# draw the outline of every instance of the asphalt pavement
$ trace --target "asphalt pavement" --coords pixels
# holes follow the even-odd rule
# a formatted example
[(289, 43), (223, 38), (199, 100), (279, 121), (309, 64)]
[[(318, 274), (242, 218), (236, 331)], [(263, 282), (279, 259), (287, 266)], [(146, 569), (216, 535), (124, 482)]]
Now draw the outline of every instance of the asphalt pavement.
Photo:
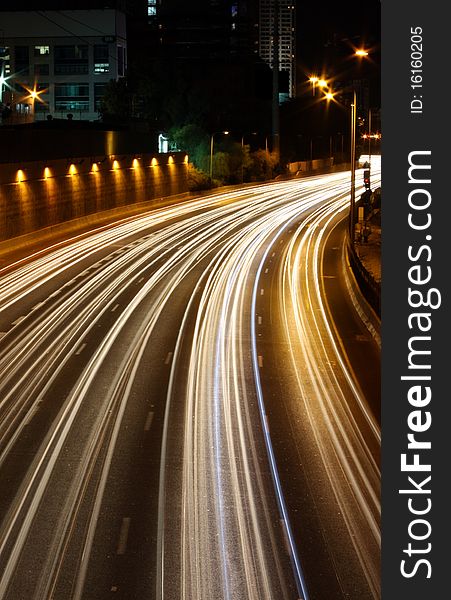
[(71, 598), (241, 599), (245, 600), (377, 598), (379, 558), (379, 447), (378, 352), (357, 318), (344, 286), (343, 237), (340, 227), (348, 206), (349, 173), (338, 173), (235, 190), (164, 207), (60, 241), (3, 265), (0, 275), (0, 599)]

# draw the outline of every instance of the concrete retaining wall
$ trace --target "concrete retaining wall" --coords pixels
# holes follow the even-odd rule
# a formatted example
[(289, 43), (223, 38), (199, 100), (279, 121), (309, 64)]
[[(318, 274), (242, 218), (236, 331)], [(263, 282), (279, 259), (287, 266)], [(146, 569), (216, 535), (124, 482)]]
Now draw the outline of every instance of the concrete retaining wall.
[(0, 240), (9, 239), (77, 218), (119, 207), (182, 193), (188, 191), (187, 168), (187, 157), (183, 152), (170, 155), (142, 155), (138, 158), (132, 155), (82, 158), (71, 161), (63, 159), (51, 161), (51, 165), (44, 162), (17, 163), (0, 165)]
[(290, 173), (294, 174), (299, 171), (303, 172), (307, 172), (330, 168), (333, 166), (333, 158), (329, 158), (325, 159), (315, 159), (311, 161), (300, 161), (289, 163), (288, 167)]

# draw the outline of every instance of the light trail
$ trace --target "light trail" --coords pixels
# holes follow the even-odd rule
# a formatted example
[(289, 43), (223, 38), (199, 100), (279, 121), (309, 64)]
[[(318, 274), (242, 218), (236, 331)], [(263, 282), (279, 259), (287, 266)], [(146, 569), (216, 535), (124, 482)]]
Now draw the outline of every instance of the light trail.
[[(91, 558), (100, 510), (126, 407), (133, 402), (135, 381), (145, 366), (143, 357), (154, 337), (154, 331), (187, 281), (195, 281), (181, 324), (170, 367), (160, 466), (156, 598), (259, 600), (308, 598), (305, 580), (289, 521), (266, 420), (255, 329), (257, 293), (262, 270), (282, 233), (294, 228), (284, 253), (278, 288), (295, 373), (301, 361), (309, 383), (298, 376), (299, 393), (309, 410), (311, 428), (321, 455), (325, 472), (346, 520), (350, 538), (366, 574), (372, 562), (363, 535), (378, 537), (378, 471), (347, 403), (350, 394), (356, 400), (372, 434), (378, 439), (378, 430), (334, 339), (320, 282), (321, 258), (325, 237), (348, 204), (349, 175), (340, 173), (222, 193), (156, 210), (66, 241), (0, 270), (0, 319), (7, 323), (10, 311), (20, 306), (24, 319), (8, 328), (0, 341), (0, 472), (45, 406), (76, 358), (79, 371), (44, 432), (0, 524), (0, 598), (13, 598), (17, 592), (60, 597), (68, 580), (74, 598), (84, 598), (87, 575), (95, 568)], [(179, 420), (184, 433), (175, 446), (168, 436)], [(289, 564), (282, 545), (287, 537), (296, 585), (290, 579)], [(331, 465), (344, 472), (352, 499), (337, 478)], [(31, 564), (39, 564), (24, 583), (21, 571)], [(338, 374), (326, 366), (332, 355), (341, 367)], [(53, 527), (44, 531), (48, 544), (42, 545), (43, 526), (53, 515)], [(282, 526), (274, 520), (274, 488)], [(70, 456), (76, 468), (68, 474), (64, 456)], [(352, 502), (357, 506), (364, 520), (353, 520)], [(181, 392), (177, 375), (182, 369), (186, 378)], [(175, 460), (181, 467), (178, 475), (168, 471)], [(181, 491), (179, 500), (174, 498), (174, 483)], [(41, 555), (30, 557), (37, 547)], [(84, 532), (77, 540), (74, 531)]]

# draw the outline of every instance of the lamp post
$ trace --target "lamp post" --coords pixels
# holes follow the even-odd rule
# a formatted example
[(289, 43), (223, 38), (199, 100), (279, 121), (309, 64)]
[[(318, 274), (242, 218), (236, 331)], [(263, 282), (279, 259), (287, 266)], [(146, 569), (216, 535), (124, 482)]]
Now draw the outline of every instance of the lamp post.
[(315, 85), (318, 81), (319, 79), (317, 76), (313, 75), (309, 78), (309, 81), (312, 85), (312, 95), (315, 96)]
[(354, 244), (354, 222), (355, 200), (355, 180), (356, 158), (356, 122), (357, 106), (355, 89), (353, 89), (353, 103), (351, 106), (351, 186), (350, 205), (349, 228), (351, 243)]
[(223, 133), (224, 135), (228, 135), (230, 131), (221, 131), (219, 132), (215, 132), (211, 134), (210, 143), (210, 170), (209, 168), (210, 183), (212, 182), (213, 168), (213, 159), (214, 141), (214, 137), (216, 134)]
[[(354, 246), (355, 238), (354, 226), (355, 216), (354, 214), (355, 210), (355, 181), (356, 159), (356, 137), (357, 115), (357, 101), (355, 88), (353, 86), (353, 103), (351, 106), (351, 183), (350, 206), (350, 212), (349, 223), (350, 231), (349, 231), (351, 243)], [(362, 48), (355, 51), (354, 56), (361, 58), (368, 57), (369, 53), (368, 51)]]

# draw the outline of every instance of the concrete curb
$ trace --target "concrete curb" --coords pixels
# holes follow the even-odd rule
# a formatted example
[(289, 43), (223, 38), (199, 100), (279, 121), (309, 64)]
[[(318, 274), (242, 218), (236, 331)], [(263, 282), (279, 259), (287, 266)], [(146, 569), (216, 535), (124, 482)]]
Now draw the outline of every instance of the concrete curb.
[(348, 254), (348, 243), (343, 244), (342, 259), (344, 267), (345, 278), (347, 289), (354, 306), (362, 321), (375, 341), (379, 348), (381, 348), (381, 322), (379, 318), (364, 296), (356, 280)]

